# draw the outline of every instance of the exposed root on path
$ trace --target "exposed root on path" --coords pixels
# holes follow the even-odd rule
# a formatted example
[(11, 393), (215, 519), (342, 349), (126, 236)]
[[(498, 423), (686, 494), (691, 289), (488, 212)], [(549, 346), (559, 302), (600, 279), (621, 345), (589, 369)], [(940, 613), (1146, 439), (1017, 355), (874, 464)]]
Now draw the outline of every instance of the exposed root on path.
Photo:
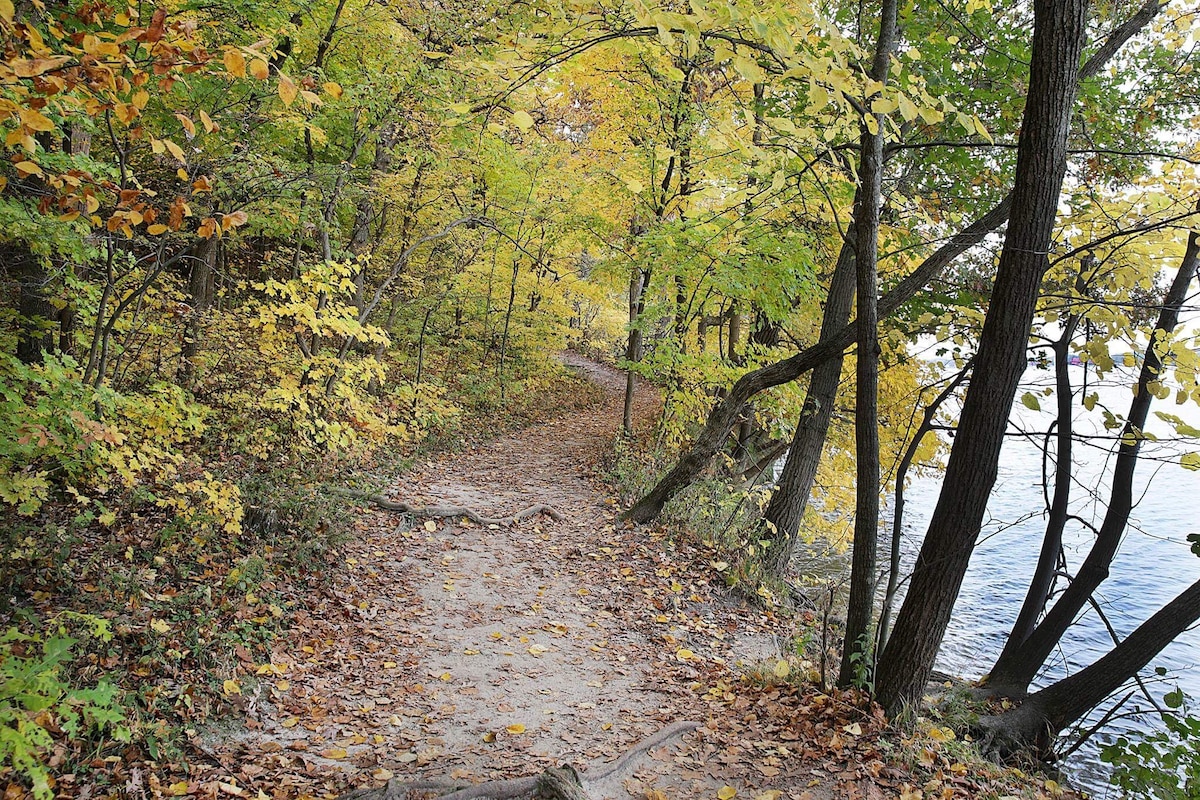
[(384, 786), (376, 789), (358, 790), (343, 796), (342, 800), (406, 800), (411, 792), (443, 791), (436, 800), (517, 800), (522, 797), (537, 800), (589, 800), (588, 786), (618, 776), (627, 771), (638, 757), (699, 726), (698, 722), (682, 721), (668, 726), (657, 733), (637, 743), (611, 762), (579, 772), (570, 765), (548, 769), (538, 775), (521, 778), (493, 781), (460, 788), (460, 784), (453, 782), (428, 781), (402, 782), (392, 779)]
[(544, 514), (556, 521), (563, 519), (563, 514), (555, 508), (547, 504), (536, 504), (507, 517), (490, 518), (486, 517), (471, 509), (460, 506), (414, 506), (408, 503), (390, 500), (382, 496), (342, 489), (330, 489), (333, 494), (371, 503), (384, 510), (400, 512), (423, 518), (465, 518), (481, 525), (495, 525), (507, 527), (539, 514)]

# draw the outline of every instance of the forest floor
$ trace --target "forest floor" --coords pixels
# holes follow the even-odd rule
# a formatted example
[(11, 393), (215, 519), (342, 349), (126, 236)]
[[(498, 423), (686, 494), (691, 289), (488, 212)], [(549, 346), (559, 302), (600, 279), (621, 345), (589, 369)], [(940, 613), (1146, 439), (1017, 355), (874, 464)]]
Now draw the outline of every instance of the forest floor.
[[(878, 711), (851, 694), (827, 693), (787, 677), (797, 619), (743, 602), (727, 588), (712, 553), (654, 529), (618, 526), (616, 503), (599, 470), (620, 426), (623, 373), (569, 354), (566, 362), (603, 388), (603, 399), (586, 410), (501, 436), (463, 452), (439, 454), (396, 481), (387, 495), (414, 505), (459, 505), (498, 518), (537, 504), (552, 505), (563, 517), (538, 516), (510, 526), (480, 525), (456, 519), (420, 519), (366, 507), (333, 582), (298, 611), (292, 634), (279, 641), (259, 684), (240, 687), (246, 724), (202, 733), (193, 742), (211, 756), (221, 791), (238, 797), (335, 796), (352, 788), (430, 779), (469, 784), (533, 774), (565, 762), (582, 767), (605, 763), (671, 723), (693, 720), (697, 727), (633, 758), (627, 768), (587, 789), (594, 798), (744, 798), (759, 799), (977, 797), (986, 784), (936, 741), (911, 743), (912, 763), (904, 763)], [(638, 392), (637, 417), (649, 421), (658, 403), (652, 390)]]

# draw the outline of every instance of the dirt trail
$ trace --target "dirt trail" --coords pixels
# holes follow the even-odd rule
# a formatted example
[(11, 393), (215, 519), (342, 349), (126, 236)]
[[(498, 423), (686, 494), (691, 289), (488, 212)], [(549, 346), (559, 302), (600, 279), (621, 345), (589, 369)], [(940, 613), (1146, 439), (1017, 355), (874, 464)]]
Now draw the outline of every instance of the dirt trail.
[[(656, 533), (615, 528), (616, 507), (595, 469), (620, 424), (623, 375), (611, 368), (570, 355), (567, 362), (605, 389), (604, 400), (589, 409), (503, 437), (467, 452), (442, 455), (405, 476), (388, 494), (409, 503), (463, 505), (488, 516), (506, 516), (536, 503), (552, 504), (564, 519), (535, 518), (511, 527), (479, 526), (456, 520), (422, 521), (374, 510), (362, 518), (360, 535), (344, 549), (345, 566), (335, 587), (297, 621), (303, 635), (290, 637), (274, 655), (284, 674), (268, 676), (248, 702), (250, 729), (240, 739), (244, 758), (282, 794), (334, 794), (352, 785), (370, 785), (386, 779), (451, 778), (466, 783), (531, 774), (563, 762), (585, 765), (616, 757), (633, 743), (680, 719), (693, 719), (706, 726), (640, 761), (634, 774), (625, 773), (597, 790), (606, 799), (712, 797), (727, 784), (754, 799), (781, 773), (771, 745), (734, 741), (714, 735), (736, 704), (726, 681), (732, 663), (774, 658), (783, 624), (769, 613), (749, 610), (728, 598), (718, 572), (704, 564), (704, 553), (675, 551)], [(817, 779), (808, 776), (777, 797), (813, 798), (804, 787)], [(655, 399), (643, 389), (637, 409), (643, 419), (653, 412)]]

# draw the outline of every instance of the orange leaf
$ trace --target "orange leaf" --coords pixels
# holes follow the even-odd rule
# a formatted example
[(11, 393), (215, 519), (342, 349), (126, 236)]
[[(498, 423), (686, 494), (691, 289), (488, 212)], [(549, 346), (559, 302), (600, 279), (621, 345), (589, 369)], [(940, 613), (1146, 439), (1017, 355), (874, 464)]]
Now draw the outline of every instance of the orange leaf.
[(26, 160), (14, 164), (15, 168), (20, 174), (22, 178), (32, 175), (44, 175), (40, 166), (34, 162)]
[(244, 78), (246, 75), (246, 63), (244, 58), (240, 51), (235, 48), (229, 48), (224, 51), (223, 62), (226, 70), (238, 78)]
[(269, 68), (267, 64), (264, 60), (256, 58), (252, 60), (249, 66), (249, 71), (252, 76), (259, 80), (266, 80), (269, 76)]
[(326, 93), (327, 93), (335, 99), (340, 99), (343, 94), (343, 89), (337, 82), (325, 82), (322, 86)]

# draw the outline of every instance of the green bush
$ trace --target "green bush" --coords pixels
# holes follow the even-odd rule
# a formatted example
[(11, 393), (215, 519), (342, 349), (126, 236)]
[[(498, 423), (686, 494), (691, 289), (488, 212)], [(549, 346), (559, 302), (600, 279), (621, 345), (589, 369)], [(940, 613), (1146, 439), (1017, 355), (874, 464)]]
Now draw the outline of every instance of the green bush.
[(1161, 715), (1165, 729), (1133, 738), (1122, 736), (1101, 750), (1101, 760), (1114, 766), (1110, 781), (1127, 797), (1152, 798), (1159, 800), (1184, 800), (1200, 796), (1200, 719), (1189, 715), (1184, 707), (1184, 694), (1178, 689), (1164, 696), (1164, 704), (1180, 713)]
[(67, 634), (69, 627), (82, 627), (88, 635), (108, 642), (112, 635), (106, 621), (92, 616), (63, 612), (51, 621), (42, 633), (26, 634), (11, 626), (0, 637), (0, 771), (12, 770), (32, 785), (34, 796), (40, 800), (55, 796), (45, 762), (55, 734), (77, 739), (101, 734), (112, 740), (129, 741), (131, 737), (117, 688), (103, 680), (90, 688), (73, 687), (63, 673), (72, 659), (72, 648), (80, 641)]

